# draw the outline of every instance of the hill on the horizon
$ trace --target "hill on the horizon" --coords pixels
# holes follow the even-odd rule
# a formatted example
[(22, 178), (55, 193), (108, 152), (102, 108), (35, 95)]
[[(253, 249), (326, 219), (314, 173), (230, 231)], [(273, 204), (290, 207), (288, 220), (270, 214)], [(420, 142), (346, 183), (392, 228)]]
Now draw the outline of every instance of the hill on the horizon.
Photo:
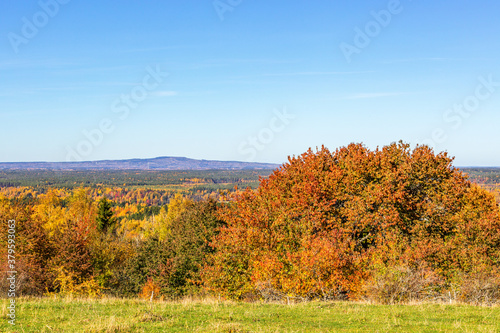
[(94, 170), (244, 170), (267, 169), (273, 169), (278, 168), (279, 164), (251, 162), (229, 161), (203, 160), (199, 160), (182, 157), (156, 157), (158, 158), (143, 159), (109, 160), (74, 162), (6, 162), (0, 163), (0, 170), (52, 170), (65, 171)]

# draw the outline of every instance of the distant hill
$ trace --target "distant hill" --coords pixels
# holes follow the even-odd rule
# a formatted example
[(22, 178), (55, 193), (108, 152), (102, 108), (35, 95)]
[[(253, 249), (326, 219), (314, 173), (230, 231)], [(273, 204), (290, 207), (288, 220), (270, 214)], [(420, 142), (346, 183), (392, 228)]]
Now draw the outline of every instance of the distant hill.
[(243, 170), (274, 169), (280, 166), (278, 164), (262, 163), (231, 161), (199, 160), (182, 157), (156, 157), (158, 158), (144, 159), (110, 160), (79, 162), (10, 162), (0, 163), (0, 170), (57, 170), (61, 171), (98, 170)]

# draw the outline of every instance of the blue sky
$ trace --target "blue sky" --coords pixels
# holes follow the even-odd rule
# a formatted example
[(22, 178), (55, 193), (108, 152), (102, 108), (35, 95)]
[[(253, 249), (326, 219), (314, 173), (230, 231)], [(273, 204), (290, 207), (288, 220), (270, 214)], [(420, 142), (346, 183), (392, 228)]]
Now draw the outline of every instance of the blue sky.
[(104, 1), (52, 0), (30, 1), (5, 0), (0, 2), (0, 108), (1, 130), (0, 161), (49, 161), (145, 158), (160, 156), (185, 156), (191, 158), (283, 163), (287, 158), (323, 144), (332, 149), (354, 142), (364, 142), (370, 149), (403, 140), (412, 144), (425, 143), (456, 157), (455, 165), (500, 166), (500, 20), (500, 3), (491, 1), (415, 1), (407, 0), (373, 1), (329, 0), (307, 1), (263, 0)]

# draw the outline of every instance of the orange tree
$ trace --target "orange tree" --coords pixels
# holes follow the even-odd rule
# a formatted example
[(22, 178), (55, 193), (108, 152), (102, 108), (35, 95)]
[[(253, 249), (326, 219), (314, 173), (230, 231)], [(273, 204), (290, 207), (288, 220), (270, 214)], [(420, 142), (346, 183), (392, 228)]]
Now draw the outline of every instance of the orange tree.
[(352, 144), (332, 152), (323, 146), (315, 152), (310, 149), (299, 157), (292, 157), (267, 179), (262, 179), (258, 189), (235, 193), (219, 214), (225, 224), (211, 244), (217, 250), (210, 258), (203, 272), (203, 279), (206, 286), (217, 294), (233, 298), (243, 298), (247, 295), (309, 298), (354, 297), (360, 294), (363, 284), (373, 276), (378, 268), (405, 265), (422, 265), (448, 282), (459, 273), (469, 273), (475, 270), (497, 268), (499, 263), (500, 233), (499, 210), (492, 195), (469, 182), (466, 175), (452, 166), (452, 159), (445, 153), (435, 154), (428, 146), (418, 146), (412, 150), (407, 143), (400, 142), (372, 151), (361, 144)]

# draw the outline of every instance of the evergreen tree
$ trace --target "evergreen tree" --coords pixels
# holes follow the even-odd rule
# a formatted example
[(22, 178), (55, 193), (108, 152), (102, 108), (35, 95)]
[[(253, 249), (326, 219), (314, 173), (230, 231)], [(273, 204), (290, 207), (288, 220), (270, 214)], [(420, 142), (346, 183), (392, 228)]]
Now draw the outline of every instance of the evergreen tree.
[(114, 221), (113, 217), (113, 213), (111, 209), (111, 202), (107, 200), (106, 196), (99, 201), (98, 215), (97, 218), (97, 226), (99, 230), (105, 232), (113, 225)]

